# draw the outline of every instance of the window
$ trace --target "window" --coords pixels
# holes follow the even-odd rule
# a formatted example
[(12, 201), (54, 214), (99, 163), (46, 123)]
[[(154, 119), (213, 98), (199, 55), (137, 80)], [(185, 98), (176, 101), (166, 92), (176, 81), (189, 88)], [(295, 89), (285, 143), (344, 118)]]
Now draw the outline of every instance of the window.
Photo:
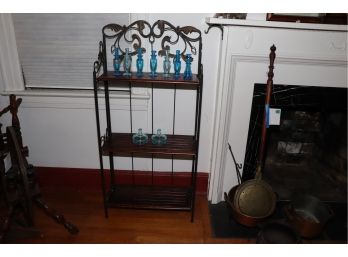
[(92, 78), (93, 63), (97, 58), (99, 41), (102, 40), (102, 27), (110, 23), (125, 24), (129, 24), (130, 20), (130, 14), (122, 13), (124, 14), (12, 14), (14, 28), (20, 64), (22, 69), (25, 86), (26, 88), (83, 89), (93, 89)]

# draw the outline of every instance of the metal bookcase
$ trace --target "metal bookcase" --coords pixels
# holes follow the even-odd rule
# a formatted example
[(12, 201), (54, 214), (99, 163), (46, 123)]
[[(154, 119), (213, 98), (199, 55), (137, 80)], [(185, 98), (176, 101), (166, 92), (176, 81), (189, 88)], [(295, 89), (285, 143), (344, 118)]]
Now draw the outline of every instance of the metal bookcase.
[[(201, 31), (192, 26), (176, 27), (164, 20), (158, 20), (152, 25), (143, 20), (138, 20), (127, 26), (123, 26), (116, 24), (109, 24), (103, 27), (102, 31), (103, 39), (99, 44), (98, 60), (94, 62), (93, 74), (95, 107), (101, 180), (105, 214), (108, 218), (108, 207), (114, 207), (144, 209), (182, 210), (191, 211), (191, 223), (194, 219), (194, 213), (200, 126), (203, 79), (203, 66), (201, 62), (202, 44)], [(117, 48), (123, 58), (125, 55), (125, 48), (120, 47), (122, 42), (132, 46), (129, 51), (130, 56), (136, 55), (140, 47), (145, 54), (146, 50), (142, 44), (144, 40), (148, 40), (152, 48), (155, 41), (160, 42), (160, 49), (157, 54), (164, 56), (165, 52), (169, 53), (169, 58), (174, 58), (175, 54), (170, 46), (181, 47), (181, 59), (185, 61), (187, 57), (186, 53), (190, 53), (194, 60), (198, 62), (197, 74), (192, 74), (192, 78), (184, 79), (181, 73), (179, 77), (165, 76), (159, 72), (155, 78), (145, 71), (141, 77), (134, 73), (128, 76), (116, 75), (114, 71), (108, 71), (107, 58), (107, 43), (110, 39), (113, 42), (111, 46), (111, 54)], [(133, 144), (132, 137), (134, 133), (133, 128), (132, 87), (150, 87), (152, 98), (151, 104), (152, 112), (152, 132), (149, 137), (154, 133), (153, 120), (153, 100), (153, 90), (157, 88), (164, 88), (173, 89), (173, 110), (173, 133), (167, 136), (167, 143), (163, 145), (155, 145), (150, 142), (140, 146)], [(154, 183), (155, 173), (153, 169), (153, 162), (154, 158), (172, 159), (171, 182), (174, 176), (173, 165), (173, 159), (187, 159), (192, 161), (192, 168), (190, 174), (190, 181), (185, 185), (176, 185), (172, 183), (166, 185)], [(181, 135), (175, 134), (176, 108), (176, 101), (177, 89), (196, 90), (195, 117), (192, 123), (194, 127), (194, 135)], [(129, 133), (117, 133), (112, 130), (110, 108), (110, 89), (118, 89), (129, 94), (129, 101), (130, 129)], [(152, 182), (144, 184), (135, 183), (134, 176), (138, 171), (134, 171), (133, 162), (134, 157), (152, 158), (152, 170), (148, 172)], [(132, 160), (132, 168), (130, 172), (132, 179), (131, 183), (125, 184), (118, 181), (117, 173), (115, 169), (114, 156), (129, 156)], [(102, 135), (101, 123), (100, 119), (101, 115), (106, 115), (106, 133)], [(110, 170), (105, 169), (103, 163), (103, 157), (109, 157)], [(98, 100), (98, 93), (104, 94), (105, 104)], [(110, 177), (110, 187), (107, 181)]]

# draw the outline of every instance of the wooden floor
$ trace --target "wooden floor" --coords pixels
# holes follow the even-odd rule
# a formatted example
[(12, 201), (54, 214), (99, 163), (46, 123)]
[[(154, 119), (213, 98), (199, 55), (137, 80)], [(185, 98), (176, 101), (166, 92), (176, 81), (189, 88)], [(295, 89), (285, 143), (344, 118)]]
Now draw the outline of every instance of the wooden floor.
[[(78, 227), (79, 231), (79, 235), (72, 235), (61, 225), (49, 218), (40, 208), (34, 207), (35, 226), (40, 232), (41, 236), (13, 241), (9, 243), (52, 244), (127, 244), (172, 244), (176, 243), (187, 244), (248, 244), (257, 242), (255, 238), (216, 238), (212, 236), (207, 197), (204, 195), (197, 195), (194, 222), (190, 222), (191, 213), (186, 211), (170, 211), (125, 209), (113, 208), (109, 209), (109, 218), (105, 218), (102, 203), (102, 196), (100, 192), (92, 191), (82, 191), (69, 188), (41, 188), (44, 200), (48, 203), (49, 207), (55, 209), (65, 216), (66, 219)], [(342, 243), (346, 244), (348, 242), (320, 241), (303, 240), (303, 243), (307, 244), (316, 243)]]
[(205, 195), (197, 195), (195, 219), (193, 223), (190, 222), (190, 212), (184, 211), (160, 211), (124, 209), (109, 209), (109, 218), (105, 218), (104, 215), (101, 194), (100, 192), (89, 192), (70, 189), (43, 189), (44, 200), (53, 208), (64, 214), (65, 218), (77, 226), (81, 232), (77, 235), (70, 235), (63, 226), (56, 223), (44, 214), (42, 210), (35, 208), (35, 225), (42, 233), (41, 237), (34, 238), (17, 241), (14, 243), (64, 243), (68, 244), (72, 243), (76, 244), (83, 243), (146, 243), (150, 244), (155, 243), (247, 243), (254, 243), (256, 239), (220, 239), (212, 237), (208, 207), (208, 202)]

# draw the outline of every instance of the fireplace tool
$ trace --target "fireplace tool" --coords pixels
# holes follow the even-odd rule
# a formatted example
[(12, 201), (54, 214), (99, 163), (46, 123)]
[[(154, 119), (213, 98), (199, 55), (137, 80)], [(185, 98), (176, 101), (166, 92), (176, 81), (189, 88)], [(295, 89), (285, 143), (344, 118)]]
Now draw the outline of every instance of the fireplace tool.
[(260, 219), (263, 219), (269, 216), (274, 212), (276, 203), (276, 196), (269, 184), (262, 180), (262, 173), (267, 132), (267, 129), (269, 121), (269, 108), (272, 91), (274, 72), (273, 74), (276, 47), (272, 44), (270, 56), (269, 54), (270, 61), (266, 91), (265, 104), (265, 109), (262, 127), (261, 140), (255, 176), (255, 178), (244, 182), (237, 186), (233, 195), (228, 196), (234, 198), (229, 200), (233, 202), (233, 206), (238, 213), (248, 218), (254, 218), (253, 222), (247, 223), (251, 226), (255, 226)]

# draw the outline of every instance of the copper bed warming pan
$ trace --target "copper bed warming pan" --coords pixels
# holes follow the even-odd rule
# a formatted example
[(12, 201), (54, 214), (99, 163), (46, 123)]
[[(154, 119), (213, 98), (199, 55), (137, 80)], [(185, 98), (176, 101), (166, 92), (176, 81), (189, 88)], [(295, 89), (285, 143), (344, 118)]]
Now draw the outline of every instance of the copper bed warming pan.
[(246, 217), (252, 217), (256, 219), (263, 219), (270, 216), (274, 212), (276, 204), (276, 195), (269, 184), (262, 180), (262, 168), (263, 164), (268, 124), (269, 108), (272, 93), (273, 81), (273, 73), (276, 47), (273, 44), (270, 49), (271, 51), (269, 56), (270, 60), (266, 90), (265, 104), (265, 108), (262, 127), (261, 138), (259, 153), (257, 162), (257, 166), (255, 174), (255, 178), (241, 183), (241, 177), (238, 165), (236, 162), (230, 145), (228, 144), (236, 169), (239, 185), (236, 189), (229, 193), (228, 197), (229, 203), (240, 215), (244, 215)]
[(238, 223), (247, 227), (255, 227), (260, 223), (264, 222), (273, 212), (274, 211), (270, 210), (269, 214), (263, 215), (261, 216), (249, 215), (242, 213), (238, 210), (236, 208), (233, 203), (234, 196), (237, 188), (240, 185), (236, 185), (230, 190), (228, 194), (225, 191), (224, 196), (225, 200), (227, 204), (227, 206), (234, 220)]
[(260, 216), (265, 215), (270, 211), (275, 208), (276, 198), (274, 193), (272, 189), (269, 184), (262, 180), (262, 169), (264, 160), (265, 144), (266, 146), (267, 129), (269, 125), (269, 108), (271, 100), (274, 72), (273, 74), (276, 47), (273, 44), (270, 49), (271, 51), (269, 56), (270, 60), (266, 90), (265, 103), (265, 108), (262, 127), (261, 138), (256, 170), (255, 174), (255, 178), (242, 183), (237, 189), (234, 198), (234, 206), (242, 213), (250, 215)]
[[(239, 223), (245, 226), (250, 227), (255, 227), (259, 223), (264, 221), (273, 214), (276, 206), (276, 195), (273, 191), (271, 187), (264, 181), (260, 179), (254, 179), (241, 183), (241, 176), (238, 165), (233, 154), (230, 144), (228, 144), (229, 149), (236, 167), (236, 171), (238, 180), (238, 184), (231, 189), (228, 194), (224, 192), (224, 197), (227, 204), (231, 213), (233, 218)], [(237, 198), (238, 200), (236, 205), (235, 202), (237, 192), (241, 193)]]
[(244, 182), (237, 187), (233, 200), (234, 205), (242, 214), (254, 217), (266, 217), (270, 216), (274, 212), (276, 204), (276, 196), (272, 189), (270, 185), (259, 177), (259, 178), (252, 179)]

